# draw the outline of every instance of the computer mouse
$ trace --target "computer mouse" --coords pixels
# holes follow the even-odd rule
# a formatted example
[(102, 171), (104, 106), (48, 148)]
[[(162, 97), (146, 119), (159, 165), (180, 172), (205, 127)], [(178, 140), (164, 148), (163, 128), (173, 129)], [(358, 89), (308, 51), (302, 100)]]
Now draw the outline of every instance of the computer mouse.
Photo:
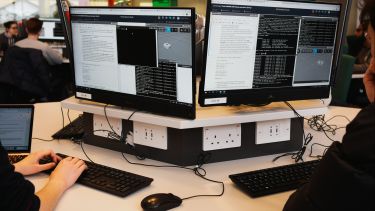
[(181, 198), (170, 193), (157, 193), (148, 196), (143, 199), (141, 203), (141, 207), (146, 211), (163, 211), (171, 209), (180, 206), (182, 202)]

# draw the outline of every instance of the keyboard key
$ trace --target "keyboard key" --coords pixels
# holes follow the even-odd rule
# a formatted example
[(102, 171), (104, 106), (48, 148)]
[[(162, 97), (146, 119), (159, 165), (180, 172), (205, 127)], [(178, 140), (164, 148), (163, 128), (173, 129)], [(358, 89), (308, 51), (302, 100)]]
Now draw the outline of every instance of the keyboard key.
[[(112, 194), (122, 197), (124, 197), (145, 187), (151, 184), (153, 179), (139, 175), (128, 172), (97, 164), (86, 161), (86, 165), (88, 166), (88, 169), (84, 171), (80, 177), (78, 178), (77, 183), (96, 189)], [(53, 161), (49, 158), (45, 159), (42, 159), (40, 163), (48, 163)], [(57, 153), (60, 157), (64, 158), (68, 155)], [(54, 170), (50, 170), (45, 173), (50, 173)]]
[(314, 160), (301, 163), (297, 163), (289, 165), (276, 167), (265, 169), (247, 172), (238, 174), (234, 174), (229, 176), (232, 181), (241, 189), (252, 197), (256, 197), (282, 192), (292, 190), (297, 188), (309, 181), (310, 178), (315, 169), (319, 164), (321, 160)]

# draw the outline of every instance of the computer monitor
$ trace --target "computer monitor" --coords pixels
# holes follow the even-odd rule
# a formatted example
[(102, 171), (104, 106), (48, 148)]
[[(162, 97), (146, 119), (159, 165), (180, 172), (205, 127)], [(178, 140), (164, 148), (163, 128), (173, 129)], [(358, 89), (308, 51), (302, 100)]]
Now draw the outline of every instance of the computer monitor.
[(75, 94), (77, 98), (121, 106), (133, 107), (139, 110), (148, 111), (191, 119), (195, 119), (195, 77), (194, 50), (195, 40), (194, 9), (190, 8), (122, 8), (84, 7), (70, 7), (70, 15), (72, 34), (73, 57), (75, 81)]
[(201, 106), (252, 104), (264, 104), (279, 101), (328, 98), (330, 90), (337, 67), (342, 34), (345, 25), (343, 21), (346, 16), (346, 6), (339, 3), (308, 2), (296, 1), (264, 0), (209, 0), (207, 10), (206, 39), (204, 69), (200, 86), (200, 93), (199, 102)]
[(61, 22), (60, 19), (50, 18), (40, 18), (41, 21), (43, 21), (42, 29), (39, 38), (40, 40), (49, 41), (64, 41), (63, 27)]
[(62, 27), (64, 36), (68, 51), (71, 52), (72, 47), (71, 36), (70, 20), (69, 5), (69, 1), (67, 0), (56, 0), (57, 8), (59, 16), (61, 20)]

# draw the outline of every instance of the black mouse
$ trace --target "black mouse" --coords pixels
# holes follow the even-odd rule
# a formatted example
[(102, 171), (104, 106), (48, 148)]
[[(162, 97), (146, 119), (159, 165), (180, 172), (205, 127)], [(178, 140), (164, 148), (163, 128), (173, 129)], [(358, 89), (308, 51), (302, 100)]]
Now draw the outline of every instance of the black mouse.
[(158, 194), (153, 194), (148, 196), (143, 199), (141, 203), (141, 207), (146, 211), (163, 211), (171, 209), (180, 206), (182, 202), (181, 198), (170, 193), (156, 193)]

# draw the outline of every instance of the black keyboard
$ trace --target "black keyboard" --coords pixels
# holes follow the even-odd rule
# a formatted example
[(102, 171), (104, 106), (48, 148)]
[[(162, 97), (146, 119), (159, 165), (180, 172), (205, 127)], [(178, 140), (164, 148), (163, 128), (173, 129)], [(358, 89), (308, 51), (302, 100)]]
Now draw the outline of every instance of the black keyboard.
[[(127, 172), (120, 170), (86, 161), (86, 165), (88, 166), (88, 169), (84, 171), (77, 181), (77, 183), (96, 189), (112, 194), (122, 197), (124, 197), (145, 187), (151, 184), (154, 179)], [(51, 158), (47, 158), (40, 161), (41, 164), (52, 162)], [(57, 155), (63, 158), (67, 157), (67, 155), (57, 153)], [(54, 170), (51, 169), (45, 172), (49, 174)]]
[(319, 164), (320, 160), (314, 160), (312, 161), (308, 161), (301, 163), (297, 163), (289, 165), (282, 166), (259, 170), (242, 173), (238, 174), (230, 175), (230, 179), (241, 189), (252, 197), (256, 197), (282, 192), (292, 190), (298, 188), (304, 184), (309, 181), (310, 177), (316, 168)]
[(9, 162), (12, 164), (16, 163), (22, 160), (26, 157), (28, 156), (26, 155), (8, 155)]
[(70, 139), (74, 140), (81, 139), (84, 135), (84, 121), (83, 116), (80, 116), (74, 120), (63, 128), (52, 135), (52, 138), (57, 139)]

